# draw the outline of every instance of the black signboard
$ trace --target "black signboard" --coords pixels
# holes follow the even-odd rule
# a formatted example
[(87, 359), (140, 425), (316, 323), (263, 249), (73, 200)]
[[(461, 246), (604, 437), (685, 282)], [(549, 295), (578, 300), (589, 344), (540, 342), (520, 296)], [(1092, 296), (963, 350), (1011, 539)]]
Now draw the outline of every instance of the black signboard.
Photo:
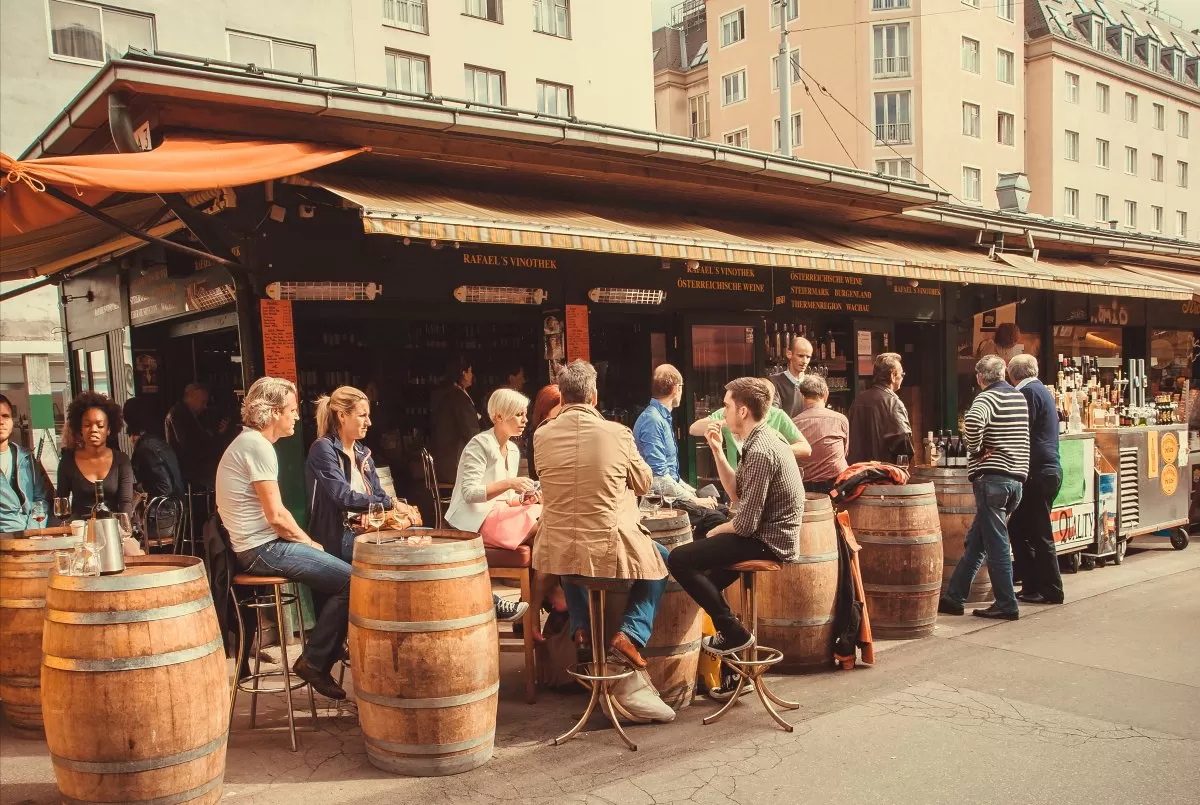
[(1147, 303), (1147, 315), (1149, 323), (1154, 327), (1161, 329), (1168, 328), (1184, 330), (1200, 330), (1200, 300), (1194, 297), (1187, 300), (1152, 300)]
[(943, 289), (939, 283), (832, 272), (792, 270), (787, 273), (787, 296), (789, 308), (794, 314), (868, 316), (907, 320), (940, 320), (943, 316)]
[(121, 291), (121, 283), (116, 266), (110, 265), (68, 281), (62, 286), (63, 294), (67, 299), (66, 308), (66, 318), (69, 340), (73, 341), (97, 335), (125, 327), (128, 323), (126, 300)]
[(672, 261), (667, 298), (668, 305), (675, 308), (741, 311), (763, 311), (772, 308), (773, 287), (771, 268), (743, 265), (731, 265), (694, 261)]
[(1054, 323), (1087, 323), (1089, 319), (1089, 297), (1085, 294), (1062, 292), (1055, 292), (1053, 296), (1054, 312)]
[(1144, 325), (1146, 320), (1145, 316), (1146, 308), (1144, 300), (1136, 299), (1125, 299), (1113, 296), (1089, 295), (1089, 324), (1109, 326), (1139, 326)]
[(218, 265), (202, 268), (186, 278), (168, 277), (166, 264), (130, 272), (129, 309), (131, 323), (136, 326), (197, 312), (217, 309), (232, 304), (235, 299), (234, 287), (227, 271)]

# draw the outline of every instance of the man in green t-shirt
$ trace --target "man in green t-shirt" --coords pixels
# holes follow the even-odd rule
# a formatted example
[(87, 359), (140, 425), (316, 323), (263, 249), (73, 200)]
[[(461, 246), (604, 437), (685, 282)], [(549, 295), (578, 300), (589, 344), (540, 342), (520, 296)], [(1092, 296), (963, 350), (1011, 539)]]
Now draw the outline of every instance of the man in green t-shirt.
[[(811, 447), (790, 418), (779, 408), (772, 406), (768, 411), (764, 421), (791, 449), (794, 456), (803, 458), (811, 455)], [(690, 435), (703, 438), (709, 430), (720, 427), (722, 433), (726, 456), (731, 466), (736, 469), (738, 462), (739, 448), (729, 428), (724, 425), (724, 409), (718, 409), (707, 417), (698, 420), (689, 427)]]

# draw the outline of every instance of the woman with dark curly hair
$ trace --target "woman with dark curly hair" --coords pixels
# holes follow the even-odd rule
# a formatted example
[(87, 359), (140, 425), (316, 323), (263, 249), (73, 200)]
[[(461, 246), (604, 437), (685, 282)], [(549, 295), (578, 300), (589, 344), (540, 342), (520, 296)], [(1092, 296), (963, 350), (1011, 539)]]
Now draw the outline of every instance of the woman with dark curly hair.
[(65, 444), (58, 468), (57, 497), (71, 497), (73, 518), (87, 517), (96, 502), (95, 483), (101, 480), (105, 503), (111, 511), (132, 513), (134, 476), (130, 459), (118, 449), (108, 446), (124, 425), (121, 407), (105, 395), (85, 390), (71, 401), (67, 413), (67, 426), (73, 443)]

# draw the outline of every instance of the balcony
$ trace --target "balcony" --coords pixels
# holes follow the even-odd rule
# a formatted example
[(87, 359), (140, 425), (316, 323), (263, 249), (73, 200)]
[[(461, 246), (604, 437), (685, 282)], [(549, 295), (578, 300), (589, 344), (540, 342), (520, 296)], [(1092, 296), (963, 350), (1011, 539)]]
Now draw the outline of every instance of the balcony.
[(896, 56), (889, 57), (875, 58), (873, 77), (877, 78), (888, 77), (910, 77), (911, 56)]
[(911, 122), (901, 123), (877, 123), (875, 128), (877, 144), (908, 144), (912, 142), (911, 131)]

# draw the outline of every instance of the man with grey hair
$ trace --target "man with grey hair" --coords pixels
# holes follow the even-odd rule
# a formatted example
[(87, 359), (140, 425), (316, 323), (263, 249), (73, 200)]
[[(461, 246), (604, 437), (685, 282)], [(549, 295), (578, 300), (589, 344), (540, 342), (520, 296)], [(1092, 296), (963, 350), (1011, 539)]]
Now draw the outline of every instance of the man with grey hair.
[(798, 391), (803, 400), (803, 411), (793, 418), (794, 423), (811, 446), (812, 451), (809, 456), (797, 459), (806, 491), (829, 494), (838, 475), (847, 468), (846, 454), (850, 436), (849, 422), (844, 415), (827, 407), (829, 390), (825, 379), (819, 375), (804, 375), (799, 384)]
[(847, 461), (852, 464), (865, 461), (893, 462), (899, 453), (912, 454), (912, 431), (906, 407), (897, 394), (905, 377), (899, 353), (880, 353), (874, 360), (873, 385), (857, 396), (851, 406), (848, 417), (850, 433)]
[(940, 600), (938, 610), (942, 614), (962, 615), (969, 588), (986, 557), (995, 597), (994, 603), (985, 609), (973, 609), (973, 615), (993, 619), (1015, 620), (1019, 619), (1019, 607), (1014, 593), (1007, 520), (1021, 502), (1022, 486), (1028, 475), (1030, 447), (1028, 406), (1023, 395), (1005, 380), (1005, 362), (997, 356), (989, 354), (976, 363), (976, 380), (982, 391), (975, 398), (964, 419), (964, 434), (968, 455), (968, 476), (972, 482), (976, 507), (974, 519), (966, 535), (965, 549)]
[(1014, 571), (1023, 584), (1016, 598), (1027, 603), (1058, 604), (1064, 602), (1064, 592), (1054, 544), (1051, 511), (1063, 480), (1059, 449), (1057, 405), (1050, 391), (1038, 378), (1038, 363), (1032, 355), (1021, 354), (1013, 357), (1008, 367), (1011, 380), (1025, 398), (1029, 411), (1030, 447), (1030, 467), (1020, 503), (1009, 524), (1013, 553)]
[(328, 553), (302, 529), (282, 501), (279, 484), (279, 467), (274, 443), (293, 434), (299, 417), (296, 385), (285, 379), (261, 377), (252, 384), (242, 404), (243, 429), (224, 452), (216, 472), (216, 506), (241, 571), (255, 575), (281, 576), (309, 586), (323, 597), (315, 626), (307, 632), (306, 645), (291, 670), (320, 693), (332, 699), (345, 699), (345, 692), (329, 673), (342, 652), (348, 629), (350, 565)]

